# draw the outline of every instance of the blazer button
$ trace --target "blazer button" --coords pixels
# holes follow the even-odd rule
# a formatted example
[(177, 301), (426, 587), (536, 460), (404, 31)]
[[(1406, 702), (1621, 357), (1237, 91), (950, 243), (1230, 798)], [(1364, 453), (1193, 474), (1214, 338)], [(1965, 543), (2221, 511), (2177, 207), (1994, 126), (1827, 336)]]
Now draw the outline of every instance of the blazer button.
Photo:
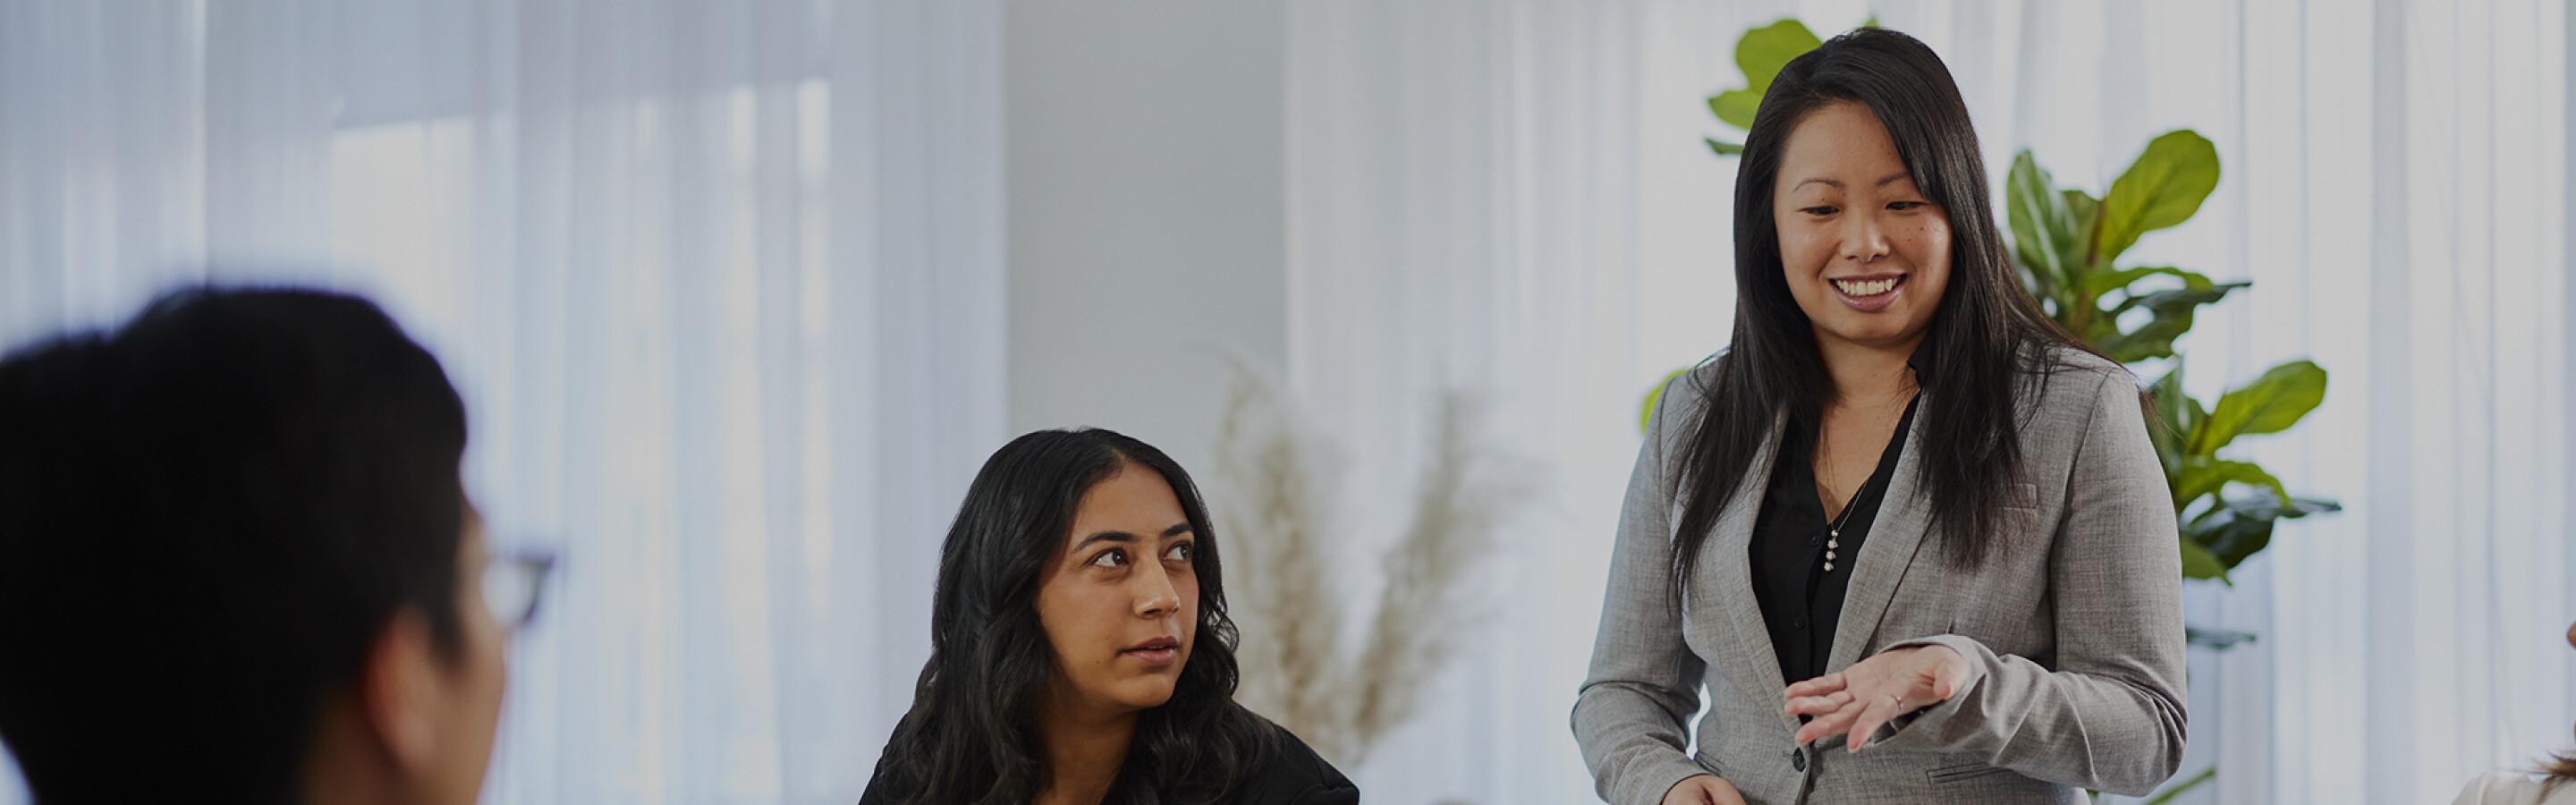
[(1805, 771), (1807, 767), (1807, 762), (1802, 752), (1797, 752), (1793, 751), (1791, 754), (1793, 769), (1799, 772)]

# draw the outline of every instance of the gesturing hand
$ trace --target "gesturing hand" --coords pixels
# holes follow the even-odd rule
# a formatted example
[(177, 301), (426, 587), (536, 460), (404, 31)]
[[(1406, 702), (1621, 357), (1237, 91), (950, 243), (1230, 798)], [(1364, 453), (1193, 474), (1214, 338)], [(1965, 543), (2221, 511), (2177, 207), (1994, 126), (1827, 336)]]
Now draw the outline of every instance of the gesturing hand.
[(1861, 661), (1844, 670), (1791, 685), (1786, 690), (1788, 714), (1814, 717), (1795, 734), (1798, 745), (1837, 735), (1847, 735), (1847, 750), (1856, 752), (1877, 729), (1899, 715), (1950, 699), (1967, 680), (1971, 669), (1958, 653), (1944, 646), (1932, 645), (1892, 650)]
[(1746, 801), (1731, 783), (1712, 775), (1701, 774), (1685, 778), (1668, 790), (1661, 801), (1662, 805), (1746, 805)]

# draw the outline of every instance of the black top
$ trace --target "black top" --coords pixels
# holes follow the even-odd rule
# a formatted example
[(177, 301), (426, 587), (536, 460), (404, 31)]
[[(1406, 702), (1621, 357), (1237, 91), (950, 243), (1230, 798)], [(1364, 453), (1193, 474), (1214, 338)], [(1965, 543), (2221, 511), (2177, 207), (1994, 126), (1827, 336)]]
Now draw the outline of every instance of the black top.
[(1289, 731), (1274, 724), (1275, 739), (1265, 761), (1237, 793), (1226, 801), (1238, 805), (1357, 805), (1360, 799), (1359, 790), (1353, 783)]
[[(1359, 801), (1358, 787), (1285, 728), (1270, 724), (1274, 737), (1241, 786), (1229, 796), (1216, 801), (1225, 805), (1356, 805)], [(1157, 796), (1144, 796), (1136, 789), (1141, 784), (1132, 768), (1120, 776), (1102, 802), (1107, 805), (1141, 802), (1168, 803), (1199, 802), (1199, 797), (1165, 792)], [(873, 778), (858, 805), (887, 805)]]
[[(1831, 525), (1818, 494), (1811, 460), (1816, 433), (1793, 422), (1786, 426), (1748, 549), (1753, 588), (1786, 682), (1796, 683), (1825, 674), (1852, 569), (1871, 529), (1897, 465), (1921, 397), (1909, 403), (1873, 474), (1846, 506), (1849, 519), (1841, 526), (1831, 572), (1822, 569)], [(1926, 348), (1919, 347), (1908, 362), (1919, 380), (1925, 376)]]

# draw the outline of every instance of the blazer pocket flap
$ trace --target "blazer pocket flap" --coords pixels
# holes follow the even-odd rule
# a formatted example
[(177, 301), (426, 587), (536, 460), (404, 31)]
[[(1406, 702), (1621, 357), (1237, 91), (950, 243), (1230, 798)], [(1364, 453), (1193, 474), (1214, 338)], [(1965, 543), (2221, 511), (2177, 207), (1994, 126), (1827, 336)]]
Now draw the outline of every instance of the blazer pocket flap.
[(1953, 783), (2003, 773), (2005, 769), (1982, 763), (1971, 763), (1933, 769), (1927, 773), (1930, 782), (1936, 785)]

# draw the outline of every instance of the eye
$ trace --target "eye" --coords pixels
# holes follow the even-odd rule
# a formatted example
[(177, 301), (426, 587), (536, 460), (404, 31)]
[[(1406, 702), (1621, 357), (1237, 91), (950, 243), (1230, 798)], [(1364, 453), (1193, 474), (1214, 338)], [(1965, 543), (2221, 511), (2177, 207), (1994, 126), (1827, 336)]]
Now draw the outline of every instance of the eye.
[(1928, 202), (1920, 201), (1900, 201), (1889, 203), (1888, 209), (1900, 211), (1908, 211), (1928, 206)]
[(1193, 560), (1195, 553), (1194, 543), (1188, 542), (1181, 542), (1175, 544), (1166, 550), (1165, 559), (1173, 561), (1188, 562)]
[(1113, 548), (1096, 555), (1087, 565), (1098, 567), (1120, 567), (1129, 564), (1125, 549)]
[(1800, 211), (1818, 217), (1829, 216), (1839, 211), (1838, 207), (1828, 206), (1815, 206), (1801, 209)]

